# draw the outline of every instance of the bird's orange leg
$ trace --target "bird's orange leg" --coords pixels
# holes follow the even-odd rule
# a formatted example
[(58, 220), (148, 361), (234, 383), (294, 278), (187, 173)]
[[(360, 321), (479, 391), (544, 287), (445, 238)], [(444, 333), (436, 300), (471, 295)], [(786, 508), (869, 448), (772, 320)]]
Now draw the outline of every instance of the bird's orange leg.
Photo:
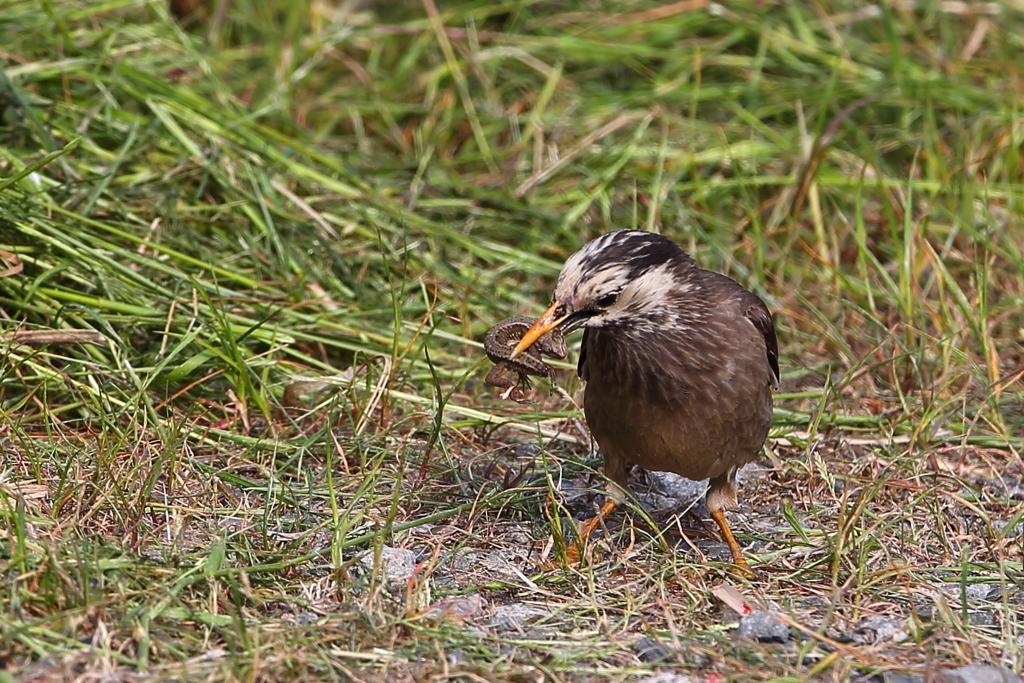
[(739, 574), (748, 579), (756, 578), (756, 573), (751, 569), (744, 556), (729, 526), (723, 510), (716, 510), (711, 512), (711, 516), (718, 525), (726, 542), (729, 547), (732, 554), (734, 563)]
[(601, 524), (603, 519), (611, 514), (620, 503), (609, 495), (596, 516), (586, 521), (580, 530), (577, 538), (573, 544), (566, 549), (566, 562), (569, 564), (577, 564), (581, 561), (583, 554), (583, 548), (587, 539), (597, 528)]

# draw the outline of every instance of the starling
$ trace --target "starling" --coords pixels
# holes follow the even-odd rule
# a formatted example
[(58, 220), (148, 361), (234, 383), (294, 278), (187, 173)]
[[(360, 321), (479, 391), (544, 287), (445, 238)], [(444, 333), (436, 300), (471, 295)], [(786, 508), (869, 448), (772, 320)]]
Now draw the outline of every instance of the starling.
[(772, 423), (773, 393), (779, 382), (778, 346), (771, 314), (762, 300), (725, 275), (702, 269), (676, 243), (655, 233), (624, 229), (597, 237), (571, 256), (561, 270), (550, 307), (524, 335), (510, 355), (514, 359), (552, 329), (565, 335), (581, 326), (584, 330), (577, 372), (585, 382), (584, 405), (586, 421), (604, 457), (604, 474), (614, 486), (598, 517), (586, 524), (580, 535), (584, 539), (617, 504), (626, 489), (628, 463), (652, 470), (672, 472), (692, 480), (711, 479), (705, 502), (729, 546), (739, 571), (752, 575), (723, 513), (736, 507), (735, 471), (758, 456)]

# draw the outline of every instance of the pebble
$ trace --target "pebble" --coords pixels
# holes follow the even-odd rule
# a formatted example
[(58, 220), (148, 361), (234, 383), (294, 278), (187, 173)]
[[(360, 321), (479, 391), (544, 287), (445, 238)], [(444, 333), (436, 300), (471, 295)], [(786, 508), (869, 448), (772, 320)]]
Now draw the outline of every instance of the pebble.
[(459, 622), (463, 622), (482, 614), (488, 604), (479, 593), (469, 593), (464, 595), (451, 597), (440, 600), (431, 605), (424, 613), (425, 618), (436, 620), (449, 619)]
[(998, 624), (998, 617), (996, 613), (992, 611), (971, 611), (968, 615), (968, 623), (973, 626), (992, 626)]
[(693, 683), (693, 679), (685, 675), (672, 672), (663, 672), (638, 680), (637, 683)]
[(517, 443), (513, 446), (512, 451), (514, 456), (520, 458), (536, 458), (540, 456), (541, 452), (540, 446), (535, 443)]
[(850, 679), (850, 683), (924, 683), (924, 677), (916, 674), (906, 674), (890, 671), (886, 671), (881, 674), (871, 675), (861, 675)]
[(984, 665), (973, 664), (940, 673), (935, 679), (937, 683), (1022, 683), (1021, 677), (1009, 670), (999, 667)]
[(647, 475), (655, 490), (665, 496), (674, 499), (677, 505), (690, 503), (700, 498), (704, 495), (707, 487), (706, 480), (698, 481), (690, 480), (670, 472), (663, 472), (649, 471)]
[[(970, 583), (965, 587), (964, 592), (969, 602), (984, 600), (1000, 591), (1000, 585), (997, 583)], [(961, 583), (957, 582), (944, 582), (937, 585), (942, 592), (956, 599), (961, 598)]]
[(294, 620), (297, 625), (304, 626), (312, 624), (318, 621), (320, 617), (318, 614), (308, 611), (300, 611), (294, 615)]
[(896, 672), (886, 672), (883, 677), (884, 683), (923, 683), (925, 678), (921, 675), (904, 674)]
[[(413, 576), (416, 564), (416, 554), (410, 550), (385, 546), (381, 548), (380, 566), (390, 582), (406, 581)], [(375, 564), (375, 554), (372, 549), (359, 554), (360, 563), (372, 571)]]
[(527, 622), (532, 619), (546, 617), (550, 615), (549, 611), (528, 605), (524, 603), (515, 603), (494, 607), (494, 616), (487, 624), (496, 631), (519, 631), (524, 630)]
[(742, 618), (737, 631), (737, 637), (764, 642), (775, 642), (782, 643), (787, 641), (789, 637), (789, 626), (777, 620), (771, 612), (762, 611), (752, 613)]
[(907, 639), (910, 635), (898, 624), (889, 618), (879, 615), (865, 617), (855, 626), (850, 635), (854, 643), (872, 645), (887, 642), (898, 643)]
[(648, 637), (644, 637), (635, 644), (633, 649), (640, 661), (646, 663), (656, 663), (670, 660), (671, 656), (667, 649), (660, 644), (656, 639)]

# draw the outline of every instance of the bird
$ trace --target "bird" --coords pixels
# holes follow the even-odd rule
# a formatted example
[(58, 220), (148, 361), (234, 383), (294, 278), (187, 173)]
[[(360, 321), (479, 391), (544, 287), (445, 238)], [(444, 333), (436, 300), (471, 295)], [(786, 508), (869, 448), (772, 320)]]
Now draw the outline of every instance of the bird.
[(650, 231), (616, 230), (591, 240), (567, 259), (558, 276), (550, 306), (523, 335), (510, 355), (513, 360), (554, 329), (564, 335), (583, 328), (577, 371), (585, 383), (583, 404), (586, 422), (602, 454), (609, 495), (597, 516), (583, 525), (577, 543), (583, 542), (627, 493), (627, 467), (631, 463), (649, 470), (671, 472), (693, 480), (710, 479), (705, 502), (732, 554), (736, 569), (746, 577), (754, 576), (729, 526), (724, 513), (737, 507), (736, 471), (759, 456), (773, 421), (773, 392), (779, 389), (779, 349), (772, 314), (760, 298), (726, 275), (700, 268), (695, 260), (671, 239)]

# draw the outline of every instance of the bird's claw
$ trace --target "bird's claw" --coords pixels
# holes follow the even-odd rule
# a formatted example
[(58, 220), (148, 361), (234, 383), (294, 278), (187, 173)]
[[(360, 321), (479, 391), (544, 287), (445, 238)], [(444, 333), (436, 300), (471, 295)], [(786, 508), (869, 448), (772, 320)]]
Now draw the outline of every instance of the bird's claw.
[(734, 565), (730, 570), (730, 572), (733, 576), (750, 581), (759, 579), (758, 573), (752, 569), (742, 556), (738, 558), (734, 558)]

